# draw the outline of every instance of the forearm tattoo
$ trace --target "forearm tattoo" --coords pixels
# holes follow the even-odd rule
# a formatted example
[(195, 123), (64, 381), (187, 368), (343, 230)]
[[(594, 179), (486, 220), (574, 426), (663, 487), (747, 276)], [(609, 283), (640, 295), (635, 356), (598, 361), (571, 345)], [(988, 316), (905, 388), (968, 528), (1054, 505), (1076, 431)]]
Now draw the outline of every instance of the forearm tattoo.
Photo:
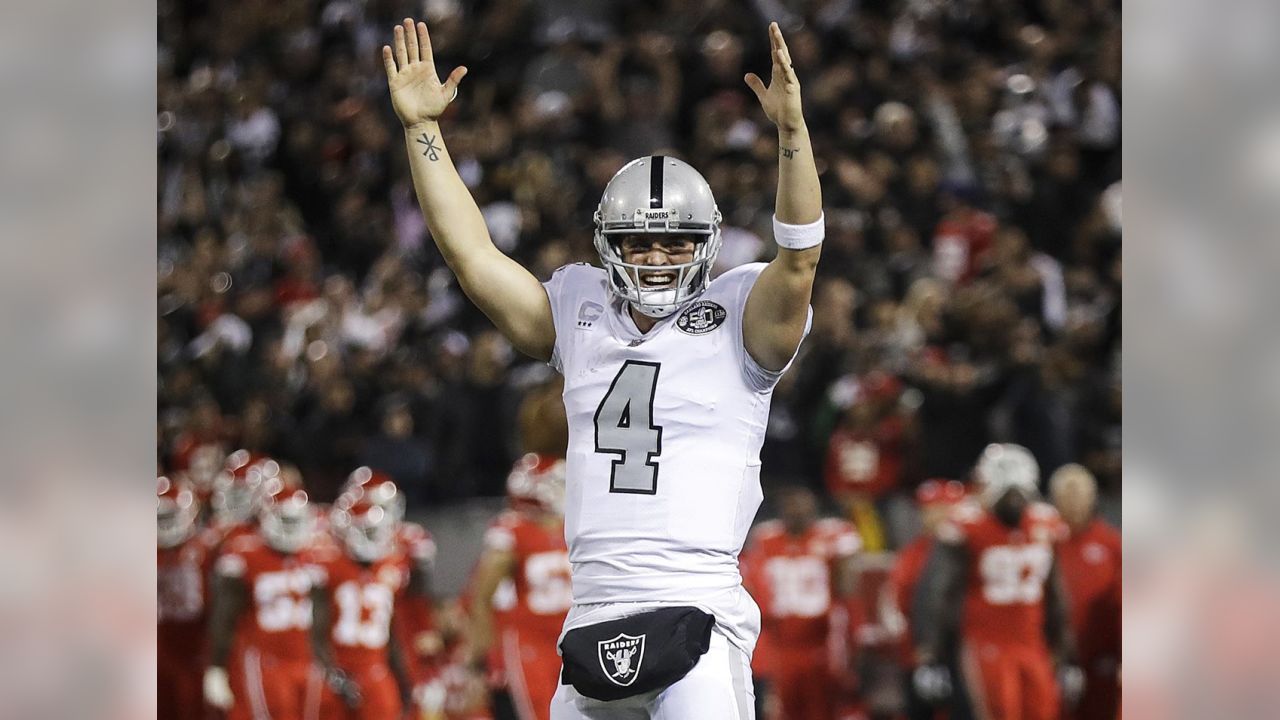
[(430, 137), (424, 132), (421, 138), (417, 138), (416, 142), (425, 146), (426, 148), (423, 153), (429, 160), (434, 161), (439, 160), (439, 152), (440, 148), (435, 145), (436, 137)]
[(780, 150), (784, 158), (789, 159), (793, 158), (796, 153), (799, 152), (800, 148), (792, 148), (780, 147)]

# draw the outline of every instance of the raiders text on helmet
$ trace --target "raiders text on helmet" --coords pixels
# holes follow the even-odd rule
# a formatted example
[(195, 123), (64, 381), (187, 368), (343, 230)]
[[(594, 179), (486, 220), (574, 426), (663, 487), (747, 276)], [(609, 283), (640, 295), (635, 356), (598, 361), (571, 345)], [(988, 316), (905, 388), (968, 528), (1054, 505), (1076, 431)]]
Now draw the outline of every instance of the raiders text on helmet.
[[(708, 183), (697, 170), (681, 160), (659, 155), (639, 158), (625, 165), (608, 183), (594, 217), (595, 229), (594, 244), (608, 275), (611, 290), (644, 314), (656, 318), (667, 317), (683, 304), (702, 293), (709, 282), (710, 270), (720, 247), (720, 215)], [(619, 245), (623, 236), (637, 234), (677, 234), (694, 237), (696, 244), (692, 262), (660, 266), (649, 266), (625, 263)], [(646, 289), (639, 279), (644, 271), (673, 272), (677, 278), (672, 286)]]

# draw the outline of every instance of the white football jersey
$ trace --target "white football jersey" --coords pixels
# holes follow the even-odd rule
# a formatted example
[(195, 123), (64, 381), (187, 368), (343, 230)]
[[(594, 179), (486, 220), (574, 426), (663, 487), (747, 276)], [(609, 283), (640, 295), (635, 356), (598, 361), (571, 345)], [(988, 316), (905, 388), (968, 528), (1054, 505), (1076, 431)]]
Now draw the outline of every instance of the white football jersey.
[[(739, 266), (712, 281), (705, 292), (643, 334), (638, 331), (625, 303), (611, 294), (604, 270), (583, 264), (564, 266), (546, 284), (557, 336), (551, 364), (565, 377), (564, 399), (569, 427), (564, 531), (570, 554), (575, 607), (601, 603), (683, 603), (704, 606), (722, 621), (743, 614), (737, 558), (762, 498), (759, 453), (765, 434), (773, 388), (782, 373), (765, 370), (750, 357), (743, 343), (742, 320), (747, 297), (764, 263)], [(754, 636), (741, 641), (753, 646)]]

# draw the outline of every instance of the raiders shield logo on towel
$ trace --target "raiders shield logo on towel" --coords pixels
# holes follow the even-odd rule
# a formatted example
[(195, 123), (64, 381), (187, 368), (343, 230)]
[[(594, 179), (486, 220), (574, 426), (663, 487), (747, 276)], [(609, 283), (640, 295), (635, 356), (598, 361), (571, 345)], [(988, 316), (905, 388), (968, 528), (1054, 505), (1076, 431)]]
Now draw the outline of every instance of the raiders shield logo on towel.
[(598, 655), (601, 667), (607, 677), (617, 685), (625, 687), (631, 685), (636, 679), (644, 656), (645, 634), (636, 637), (624, 634), (620, 634), (612, 639), (598, 642)]

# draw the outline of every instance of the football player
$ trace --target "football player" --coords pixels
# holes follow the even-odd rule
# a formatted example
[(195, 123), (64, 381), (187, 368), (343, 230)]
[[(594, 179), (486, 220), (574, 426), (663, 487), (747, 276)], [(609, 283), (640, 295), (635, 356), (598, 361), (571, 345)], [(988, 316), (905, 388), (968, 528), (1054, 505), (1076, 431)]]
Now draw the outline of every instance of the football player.
[(1097, 484), (1091, 472), (1082, 466), (1071, 463), (1059, 469), (1050, 477), (1050, 492), (1053, 502), (1068, 526), (1071, 535), (1058, 549), (1065, 590), (1070, 601), (1072, 624), (1081, 666), (1085, 673), (1085, 686), (1079, 704), (1063, 717), (1070, 719), (1114, 718), (1119, 708), (1120, 692), (1118, 671), (1121, 657), (1121, 535), (1115, 528), (1096, 516)]
[(829, 439), (824, 474), (828, 491), (839, 502), (847, 517), (854, 521), (867, 551), (877, 552), (888, 548), (884, 521), (877, 506), (890, 493), (897, 489), (903, 471), (904, 447), (907, 443), (908, 428), (906, 420), (898, 408), (902, 389), (901, 382), (891, 375), (880, 371), (871, 371), (859, 381), (859, 397), (849, 408)]
[(206, 702), (228, 712), (228, 720), (268, 717), (289, 720), (316, 717), (321, 677), (314, 667), (308, 633), (312, 623), (311, 590), (317, 574), (309, 554), (314, 541), (315, 518), (306, 493), (300, 489), (285, 489), (279, 478), (272, 478), (258, 516), (258, 530), (229, 540), (215, 563), (210, 627), (211, 659), (203, 680)]
[(157, 698), (158, 716), (180, 720), (203, 720), (204, 710), (201, 688), (201, 673), (206, 660), (205, 633), (208, 588), (205, 581), (212, 563), (215, 538), (211, 533), (201, 532), (198, 523), (200, 508), (197, 491), (193, 484), (180, 477), (172, 479), (162, 476), (157, 479), (157, 543), (158, 615), (157, 638), (158, 676)]
[[(554, 457), (527, 454), (517, 462), (508, 478), (508, 493), (514, 506), (495, 519), (484, 536), (485, 549), (479, 561), (472, 588), (471, 617), (471, 664), (482, 665), (489, 657), (492, 646), (498, 645), (507, 690), (516, 715), (521, 720), (548, 720), (550, 701), (559, 683), (560, 662), (556, 652), (557, 639), (572, 601), (569, 561), (563, 526), (564, 460)], [(499, 590), (504, 580), (512, 580), (516, 603), (496, 626), (495, 603), (502, 600)]]
[[(603, 267), (563, 266), (545, 285), (493, 245), (480, 212), (453, 164), (438, 121), (454, 98), (467, 68), (455, 68), (442, 83), (436, 73), (427, 25), (406, 19), (382, 51), (392, 104), (403, 125), (418, 200), (434, 241), (465, 292), (519, 351), (548, 362), (565, 377), (564, 397), (570, 437), (566, 465), (566, 535), (572, 563), (573, 601), (561, 642), (569, 684), (559, 685), (550, 716), (563, 719), (661, 711), (671, 717), (745, 718), (753, 715), (749, 660), (759, 630), (759, 610), (741, 585), (737, 558), (761, 498), (759, 456), (773, 391), (811, 325), (809, 302), (824, 232), (820, 185), (791, 57), (777, 24), (768, 26), (772, 77), (768, 85), (753, 73), (744, 78), (778, 131), (778, 183), (773, 232), (779, 247), (773, 261), (739, 266), (712, 280), (709, 274), (720, 247), (720, 213), (706, 179), (685, 162), (663, 154), (638, 158), (622, 167), (606, 186), (594, 218), (596, 249)], [(618, 627), (614, 638), (594, 638)]]
[(845, 624), (832, 622), (832, 616), (853, 593), (855, 572), (852, 562), (862, 543), (851, 522), (836, 518), (818, 519), (816, 498), (810, 489), (792, 486), (780, 492), (780, 519), (758, 524), (743, 556), (744, 576), (762, 611), (762, 631), (752, 666), (776, 695), (784, 718), (798, 720), (826, 720), (834, 714), (841, 682), (849, 669), (848, 657), (833, 657), (829, 650), (841, 645), (833, 633), (840, 633)]
[[(966, 498), (966, 491), (963, 484), (956, 480), (930, 479), (921, 484), (916, 491), (915, 496), (921, 515), (923, 530), (913, 541), (899, 551), (885, 589), (883, 614), (895, 618), (898, 631), (897, 637), (901, 637), (900, 660), (908, 673), (914, 671), (916, 664), (911, 636), (912, 629), (906, 621), (911, 617), (920, 581), (933, 548), (937, 532), (954, 507)], [(933, 720), (936, 710), (919, 696), (908, 674), (905, 685), (906, 713), (910, 720)]]
[(1078, 693), (1083, 679), (1075, 660), (1065, 597), (1056, 564), (1056, 547), (1065, 535), (1065, 527), (1054, 508), (1038, 500), (1039, 467), (1029, 450), (1014, 444), (991, 444), (984, 450), (973, 472), (980, 504), (960, 503), (939, 528), (931, 563), (933, 577), (926, 578), (918, 617), (912, 619), (918, 628), (917, 667), (913, 674), (916, 690), (925, 700), (941, 700), (950, 694), (951, 677), (943, 663), (946, 640), (960, 630), (959, 665), (976, 716), (995, 720), (1056, 720), (1059, 715), (1060, 685), (1054, 674), (1057, 667), (1063, 693), (1068, 699)]
[(335, 502), (329, 523), (338, 543), (328, 543), (315, 552), (316, 584), (312, 590), (313, 625), (312, 640), (315, 656), (327, 680), (320, 711), (322, 720), (374, 720), (399, 717), (411, 688), (398, 639), (392, 632), (395, 603), (410, 583), (411, 564), (397, 543), (397, 526), (402, 516), (403, 496), (393, 482), (383, 476), (348, 488)]

